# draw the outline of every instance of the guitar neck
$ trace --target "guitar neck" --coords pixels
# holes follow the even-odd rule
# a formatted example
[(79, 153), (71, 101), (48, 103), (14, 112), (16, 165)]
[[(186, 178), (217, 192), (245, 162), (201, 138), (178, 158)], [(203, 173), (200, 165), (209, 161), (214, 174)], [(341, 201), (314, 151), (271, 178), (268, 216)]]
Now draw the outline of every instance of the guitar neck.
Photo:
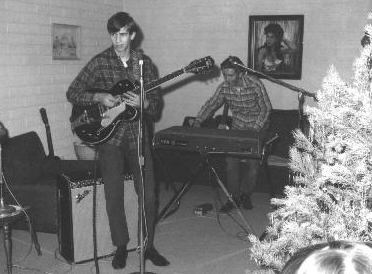
[[(145, 92), (146, 92), (150, 91), (164, 83), (181, 75), (185, 73), (185, 71), (183, 68), (174, 72), (163, 77), (150, 82), (144, 84), (144, 88)], [(140, 87), (136, 87), (134, 90), (135, 93), (139, 93), (140, 91)]]
[(45, 127), (46, 128), (47, 140), (49, 155), (47, 156), (52, 157), (54, 157), (54, 151), (53, 147), (51, 134), (50, 129), (50, 128), (49, 124), (46, 124)]
[(49, 124), (47, 114), (45, 108), (40, 108), (40, 111), (39, 109), (42, 119), (42, 120), (45, 126), (47, 139), (48, 149), (49, 153), (48, 157), (54, 157), (54, 153), (52, 141), (51, 133)]

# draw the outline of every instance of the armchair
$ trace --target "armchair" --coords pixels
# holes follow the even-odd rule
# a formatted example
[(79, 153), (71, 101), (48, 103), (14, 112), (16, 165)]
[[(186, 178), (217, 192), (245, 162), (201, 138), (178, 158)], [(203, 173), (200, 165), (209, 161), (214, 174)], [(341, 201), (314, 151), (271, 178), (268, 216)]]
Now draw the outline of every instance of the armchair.
[(280, 195), (283, 193), (284, 186), (291, 183), (291, 175), (288, 164), (289, 164), (289, 151), (294, 142), (293, 132), (296, 128), (300, 128), (300, 120), (301, 122), (299, 111), (295, 109), (291, 110), (287, 110), (273, 109), (270, 118), (270, 125), (268, 131), (268, 135), (269, 137), (263, 148), (262, 161), (263, 175), (261, 172), (260, 183), (258, 186), (261, 190), (266, 187), (271, 196)]
[[(57, 185), (57, 175), (63, 173), (77, 172), (88, 173), (94, 171), (94, 161), (70, 160), (60, 160), (56, 157), (48, 158), (45, 153), (42, 143), (36, 132), (31, 131), (5, 140), (2, 144), (2, 152), (1, 150), (4, 179), (9, 191), (5, 191), (4, 196), (6, 203), (11, 204), (19, 204), (22, 206), (31, 206), (29, 213), (33, 224), (34, 231), (53, 233), (57, 233), (58, 229), (58, 208)], [(13, 228), (24, 229), (28, 229), (27, 223), (21, 222), (13, 224)]]

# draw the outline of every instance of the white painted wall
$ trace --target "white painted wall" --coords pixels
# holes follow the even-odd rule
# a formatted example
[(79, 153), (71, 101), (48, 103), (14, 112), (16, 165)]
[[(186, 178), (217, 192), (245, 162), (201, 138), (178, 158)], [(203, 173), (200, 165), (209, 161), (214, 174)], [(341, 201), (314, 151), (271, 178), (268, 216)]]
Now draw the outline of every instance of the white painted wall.
[[(145, 32), (145, 37), (142, 47), (152, 58), (158, 67), (161, 76), (187, 64), (192, 60), (207, 55), (211, 55), (218, 65), (229, 55), (236, 55), (246, 62), (248, 57), (248, 24), (250, 15), (279, 15), (304, 14), (304, 34), (302, 80), (284, 80), (288, 83), (312, 92), (318, 90), (321, 86), (322, 80), (331, 64), (335, 65), (344, 79), (348, 81), (353, 74), (351, 69), (354, 58), (359, 54), (360, 42), (367, 19), (367, 13), (372, 10), (372, 1), (368, 0), (351, 1), (347, 0), (280, 0), (229, 0), (190, 0), (186, 1), (178, 0), (146, 1), (142, 0), (125, 0), (123, 9), (130, 12)], [(169, 84), (176, 85), (175, 89), (165, 95), (165, 107), (162, 120), (157, 124), (157, 130), (182, 123), (183, 116), (194, 116), (202, 105), (212, 94), (222, 79), (220, 76), (206, 82), (198, 81), (188, 81), (183, 85), (178, 85), (177, 80)], [(285, 109), (297, 108), (297, 93), (274, 83), (264, 80), (267, 89), (274, 108)], [(190, 77), (185, 75), (179, 82)], [(311, 98), (307, 103), (314, 104)]]

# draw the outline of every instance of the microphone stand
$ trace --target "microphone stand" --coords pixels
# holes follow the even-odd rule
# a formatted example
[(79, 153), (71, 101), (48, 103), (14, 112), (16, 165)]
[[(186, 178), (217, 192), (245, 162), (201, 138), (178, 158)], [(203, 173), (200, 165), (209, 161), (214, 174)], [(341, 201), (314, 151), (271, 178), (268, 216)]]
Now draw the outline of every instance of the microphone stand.
[(301, 130), (304, 132), (304, 122), (305, 122), (303, 118), (303, 107), (305, 100), (305, 96), (307, 96), (313, 98), (316, 102), (317, 100), (316, 95), (313, 93), (287, 83), (275, 78), (273, 78), (261, 72), (254, 70), (234, 61), (233, 62), (234, 64), (254, 74), (256, 74), (270, 81), (283, 86), (294, 91), (298, 92), (299, 107), (298, 105), (299, 110), (300, 122), (299, 120)]
[(139, 213), (139, 224), (140, 228), (139, 231), (140, 251), (139, 255), (140, 271), (138, 272), (133, 272), (130, 274), (156, 274), (152, 272), (145, 272), (145, 261), (144, 238), (144, 229), (145, 221), (144, 223), (145, 209), (145, 204), (144, 200), (145, 195), (144, 191), (145, 179), (145, 164), (144, 141), (145, 143), (144, 136), (145, 131), (144, 124), (144, 103), (145, 97), (143, 77), (143, 59), (139, 60), (140, 70), (140, 110), (139, 127), (138, 150), (140, 168), (141, 178), (141, 186), (139, 192), (139, 204), (138, 202), (140, 208)]

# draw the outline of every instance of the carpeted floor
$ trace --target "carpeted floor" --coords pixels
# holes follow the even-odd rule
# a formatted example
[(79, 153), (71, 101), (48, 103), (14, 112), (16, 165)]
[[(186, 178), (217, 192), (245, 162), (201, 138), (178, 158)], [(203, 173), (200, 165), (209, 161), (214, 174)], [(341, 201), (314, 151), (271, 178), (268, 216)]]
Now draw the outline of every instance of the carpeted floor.
[[(218, 195), (224, 202), (227, 198), (220, 187), (214, 187), (206, 185), (195, 184), (180, 198), (180, 207), (176, 212), (158, 223), (155, 238), (155, 245), (159, 252), (165, 256), (172, 264), (166, 267), (155, 267), (148, 261), (142, 270), (149, 272), (168, 274), (199, 274), (252, 273), (258, 269), (254, 261), (250, 258), (249, 249), (250, 244), (247, 240), (245, 230), (252, 229), (258, 237), (268, 224), (267, 214), (270, 210), (269, 198), (267, 193), (253, 193), (254, 210), (241, 210), (242, 216), (236, 211), (231, 215), (217, 215), (214, 210), (202, 216), (195, 214), (194, 210), (196, 206), (205, 203), (215, 204)], [(43, 273), (54, 274), (71, 273), (82, 274), (97, 273), (97, 269), (102, 273), (108, 274), (113, 273), (125, 273), (140, 272), (138, 252), (133, 251), (129, 255), (126, 268), (121, 270), (114, 270), (111, 265), (111, 257), (103, 258), (98, 261), (98, 269), (93, 261), (79, 264), (68, 263), (58, 252), (58, 238), (56, 234), (37, 233), (42, 251), (42, 256), (38, 256), (35, 250), (30, 244), (30, 234), (26, 231), (13, 230), (12, 236), (13, 242), (13, 273)], [(173, 191), (162, 186), (160, 190), (160, 210), (164, 207), (174, 195)], [(6, 273), (5, 267), (6, 263), (2, 237), (1, 236), (0, 259), (0, 273)], [(178, 189), (181, 184), (174, 184)]]

